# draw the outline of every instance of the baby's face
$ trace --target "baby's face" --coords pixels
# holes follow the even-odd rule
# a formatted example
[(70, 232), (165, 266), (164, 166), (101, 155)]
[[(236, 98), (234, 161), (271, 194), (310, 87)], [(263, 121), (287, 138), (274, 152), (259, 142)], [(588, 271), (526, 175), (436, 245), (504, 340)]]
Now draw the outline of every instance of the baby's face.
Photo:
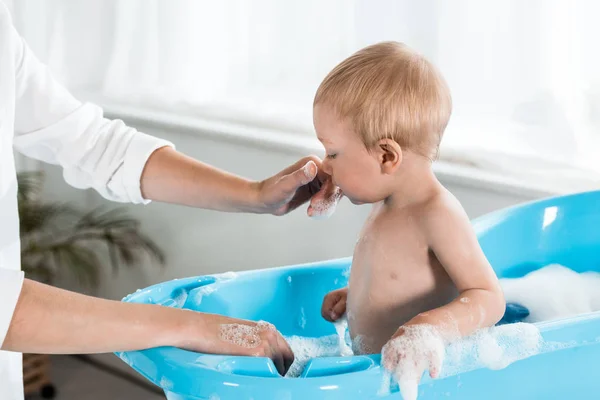
[(381, 168), (376, 155), (369, 152), (359, 137), (353, 130), (348, 121), (341, 120), (330, 108), (324, 105), (318, 105), (314, 108), (313, 121), (317, 135), (326, 150), (326, 157), (323, 163), (323, 170), (332, 177), (334, 184), (340, 187), (346, 197), (354, 204), (373, 203), (380, 201), (387, 197), (386, 188), (386, 180), (382, 173)]

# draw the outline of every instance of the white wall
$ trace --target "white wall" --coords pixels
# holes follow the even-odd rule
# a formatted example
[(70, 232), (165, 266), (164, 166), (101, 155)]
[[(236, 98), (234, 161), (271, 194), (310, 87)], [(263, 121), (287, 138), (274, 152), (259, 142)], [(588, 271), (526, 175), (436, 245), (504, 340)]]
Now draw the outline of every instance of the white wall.
[[(369, 210), (369, 206), (354, 206), (344, 199), (333, 217), (325, 221), (315, 221), (305, 217), (304, 208), (284, 217), (219, 213), (166, 204), (153, 203), (146, 206), (125, 206), (130, 213), (142, 221), (143, 230), (166, 251), (168, 263), (165, 269), (150, 265), (124, 270), (115, 276), (107, 271), (97, 294), (108, 298), (119, 299), (136, 289), (165, 280), (209, 273), (269, 267), (323, 260), (351, 255), (359, 230)], [(260, 179), (270, 176), (305, 154), (292, 148), (279, 150), (247, 142), (227, 140), (183, 130), (167, 132), (156, 125), (138, 123), (130, 123), (139, 129), (172, 141), (180, 151), (196, 158), (249, 178)], [(475, 180), (462, 178), (446, 173), (439, 178), (460, 200), (472, 218), (490, 211), (538, 197), (535, 192), (515, 191), (511, 194), (504, 192), (506, 188), (480, 184)], [(102, 205), (114, 206), (92, 191), (78, 191), (69, 187), (63, 182), (58, 167), (45, 167), (48, 174), (46, 192), (47, 198), (74, 201), (83, 207)]]

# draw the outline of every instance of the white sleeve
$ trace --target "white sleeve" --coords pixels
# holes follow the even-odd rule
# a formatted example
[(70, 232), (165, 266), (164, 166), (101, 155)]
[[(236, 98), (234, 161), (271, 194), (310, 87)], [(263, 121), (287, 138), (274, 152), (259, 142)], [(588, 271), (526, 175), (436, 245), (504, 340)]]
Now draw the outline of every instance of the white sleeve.
[(3, 343), (9, 328), (17, 302), (19, 298), (24, 277), (24, 273), (21, 271), (11, 270), (0, 268), (0, 347)]
[(140, 180), (145, 164), (151, 154), (157, 149), (172, 144), (137, 131), (118, 120), (104, 119), (102, 109), (92, 104), (82, 104), (54, 79), (46, 67), (34, 55), (15, 29), (11, 26), (16, 76), (15, 123), (14, 147), (27, 156), (64, 167), (64, 179), (71, 185), (78, 188), (93, 188), (107, 199), (121, 202), (148, 203), (141, 195)]

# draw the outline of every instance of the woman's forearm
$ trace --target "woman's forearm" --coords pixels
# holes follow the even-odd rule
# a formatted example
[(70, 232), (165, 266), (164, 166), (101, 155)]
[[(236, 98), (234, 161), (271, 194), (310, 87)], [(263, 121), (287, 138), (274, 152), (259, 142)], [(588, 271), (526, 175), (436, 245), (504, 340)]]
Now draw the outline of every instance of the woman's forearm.
[(178, 345), (180, 333), (195, 316), (192, 312), (151, 305), (126, 303), (95, 298), (59, 289), (29, 280), (25, 280), (23, 287), (8, 333), (2, 346), (3, 350), (33, 353), (55, 353), (60, 354), (93, 353), (134, 350), (161, 346)]
[(144, 198), (163, 202), (172, 203), (207, 209), (234, 212), (254, 212), (259, 211), (259, 183), (239, 177), (198, 161), (182, 154), (169, 147), (164, 147), (154, 152), (148, 160), (141, 178), (141, 187)]

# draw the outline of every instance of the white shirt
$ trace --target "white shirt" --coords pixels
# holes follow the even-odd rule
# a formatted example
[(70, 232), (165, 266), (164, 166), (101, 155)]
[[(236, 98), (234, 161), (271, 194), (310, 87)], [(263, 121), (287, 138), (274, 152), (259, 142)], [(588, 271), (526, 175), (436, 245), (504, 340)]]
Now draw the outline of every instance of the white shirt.
[[(64, 179), (73, 186), (80, 188), (94, 188), (105, 198), (120, 202), (147, 203), (140, 192), (140, 179), (145, 163), (154, 150), (171, 144), (136, 131), (119, 121), (113, 121), (103, 118), (102, 110), (91, 104), (81, 104), (54, 80), (44, 65), (38, 61), (13, 27), (9, 12), (4, 4), (0, 2), (0, 345), (4, 341), (18, 300), (23, 280), (23, 274), (20, 270), (20, 254), (19, 227), (16, 196), (17, 186), (13, 154), (13, 147), (27, 156), (64, 167)], [(23, 390), (21, 354), (0, 351), (0, 400), (23, 400)]]

